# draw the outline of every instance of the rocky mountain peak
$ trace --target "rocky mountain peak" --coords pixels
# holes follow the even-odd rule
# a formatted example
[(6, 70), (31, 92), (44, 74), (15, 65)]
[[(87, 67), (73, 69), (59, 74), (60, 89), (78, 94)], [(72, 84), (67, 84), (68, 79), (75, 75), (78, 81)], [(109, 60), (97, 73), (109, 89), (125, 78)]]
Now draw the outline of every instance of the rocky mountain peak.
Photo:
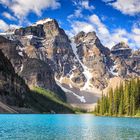
[(125, 42), (121, 42), (112, 47), (111, 52), (112, 54), (118, 56), (123, 56), (121, 57), (125, 56), (123, 57), (127, 56), (130, 56), (132, 51), (132, 50)]
[(96, 42), (94, 41), (98, 38), (97, 37), (95, 32), (92, 32), (86, 33), (82, 31), (78, 33), (75, 37), (75, 41), (77, 44), (85, 42), (83, 43), (91, 43)]
[(130, 48), (125, 42), (121, 42), (117, 44), (114, 46), (113, 46), (111, 50), (115, 50), (126, 49), (130, 49)]
[(50, 18), (46, 18), (38, 21), (34, 24), (32, 26), (42, 25), (48, 22), (50, 22), (54, 20)]
[(110, 53), (108, 52), (110, 52), (108, 48), (104, 47), (101, 43), (99, 39), (94, 31), (92, 32), (90, 32), (86, 33), (82, 31), (83, 32), (78, 33), (75, 37), (75, 43), (79, 45), (80, 46), (81, 45), (85, 46), (89, 51), (90, 48), (90, 51), (92, 47), (96, 53), (95, 49), (96, 50), (97, 50), (101, 52), (101, 53), (106, 55)]

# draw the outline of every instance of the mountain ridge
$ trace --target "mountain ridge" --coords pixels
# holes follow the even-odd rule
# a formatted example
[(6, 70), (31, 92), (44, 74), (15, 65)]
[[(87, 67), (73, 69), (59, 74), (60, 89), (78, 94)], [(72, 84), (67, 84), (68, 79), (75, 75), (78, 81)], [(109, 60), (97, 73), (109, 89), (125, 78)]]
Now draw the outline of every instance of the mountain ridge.
[[(92, 96), (98, 94), (99, 98), (101, 95), (101, 91), (105, 92), (109, 88), (111, 79), (116, 78), (124, 80), (134, 77), (138, 77), (140, 74), (140, 63), (139, 50), (135, 51), (130, 48), (125, 43), (121, 42), (113, 46), (111, 50), (103, 45), (102, 44), (94, 31), (89, 33), (81, 32), (74, 36), (71, 41), (63, 29), (59, 27), (59, 25), (56, 20), (52, 19), (44, 19), (28, 27), (16, 29), (14, 33), (6, 36), (7, 35), (2, 35), (11, 41), (6, 42), (6, 45), (2, 45), (3, 43), (0, 44), (0, 49), (7, 55), (14, 67), (16, 72), (24, 78), (26, 82), (29, 86), (33, 83), (39, 87), (48, 89), (55, 92), (59, 94), (55, 88), (57, 85), (70, 94), (66, 94), (66, 98), (72, 105), (74, 100), (80, 100), (76, 102), (78, 102), (79, 106), (84, 105), (89, 103), (90, 98), (94, 99), (98, 96)], [(35, 59), (40, 62), (46, 63), (46, 66), (42, 66), (43, 69), (50, 69), (51, 74), (46, 74), (40, 73), (40, 69), (34, 68), (35, 63), (30, 67), (31, 71), (27, 70), (23, 73), (29, 72), (28, 76), (21, 73), (25, 68), (25, 64), (29, 58), (30, 62)], [(36, 77), (32, 78), (32, 67), (36, 72)], [(37, 84), (42, 76), (41, 84)], [(51, 82), (49, 81), (54, 81), (50, 84), (46, 84)], [(30, 80), (26, 79), (30, 76)], [(81, 102), (83, 98), (85, 102)], [(96, 104), (96, 101), (92, 102)], [(27, 66), (29, 67), (31, 63)], [(44, 75), (44, 74), (46, 75), (46, 79)]]

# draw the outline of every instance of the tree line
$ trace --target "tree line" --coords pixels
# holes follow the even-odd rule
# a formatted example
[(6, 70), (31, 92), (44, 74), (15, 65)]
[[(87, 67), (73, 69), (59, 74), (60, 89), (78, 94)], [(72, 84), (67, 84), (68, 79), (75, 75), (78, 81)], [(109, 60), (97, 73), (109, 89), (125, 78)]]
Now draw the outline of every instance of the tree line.
[(122, 83), (113, 90), (114, 89), (110, 88), (107, 94), (107, 95), (102, 94), (102, 97), (98, 100), (97, 105), (94, 112), (97, 115), (114, 116), (131, 116), (140, 115), (140, 81), (137, 77), (137, 79), (132, 79), (128, 81), (125, 81), (125, 83)]

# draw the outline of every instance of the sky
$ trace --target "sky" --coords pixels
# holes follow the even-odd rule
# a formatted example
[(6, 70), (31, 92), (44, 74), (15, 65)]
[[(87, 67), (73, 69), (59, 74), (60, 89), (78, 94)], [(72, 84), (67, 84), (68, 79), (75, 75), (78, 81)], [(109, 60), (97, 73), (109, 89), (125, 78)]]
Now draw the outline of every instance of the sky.
[(79, 32), (82, 31), (86, 32), (95, 31), (97, 35), (101, 41), (103, 45), (109, 48), (122, 41), (128, 44), (132, 48), (136, 49), (140, 48), (140, 0), (0, 0), (0, 31), (3, 32), (11, 28), (18, 28), (22, 26), (25, 27), (30, 25), (34, 23), (39, 20), (46, 18), (52, 18), (57, 20), (61, 28), (63, 28), (67, 34), (71, 37), (75, 35)]

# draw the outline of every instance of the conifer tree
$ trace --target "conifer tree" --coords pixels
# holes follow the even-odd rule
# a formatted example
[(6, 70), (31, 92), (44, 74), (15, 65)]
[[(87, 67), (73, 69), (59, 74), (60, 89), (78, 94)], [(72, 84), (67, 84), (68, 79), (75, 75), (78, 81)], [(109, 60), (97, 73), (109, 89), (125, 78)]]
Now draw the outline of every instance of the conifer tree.
[(113, 89), (111, 88), (109, 92), (109, 115), (113, 115)]
[(102, 98), (98, 100), (96, 110), (95, 108), (95, 113), (99, 115), (108, 115), (112, 116), (113, 115), (117, 116), (117, 115), (121, 116), (122, 115), (133, 116), (137, 114), (140, 110), (140, 81), (137, 77), (137, 79), (133, 79), (129, 81), (126, 81), (124, 85), (124, 83), (121, 83), (119, 87), (115, 87), (117, 88), (113, 91), (113, 89), (111, 88), (106, 96), (102, 94)]

